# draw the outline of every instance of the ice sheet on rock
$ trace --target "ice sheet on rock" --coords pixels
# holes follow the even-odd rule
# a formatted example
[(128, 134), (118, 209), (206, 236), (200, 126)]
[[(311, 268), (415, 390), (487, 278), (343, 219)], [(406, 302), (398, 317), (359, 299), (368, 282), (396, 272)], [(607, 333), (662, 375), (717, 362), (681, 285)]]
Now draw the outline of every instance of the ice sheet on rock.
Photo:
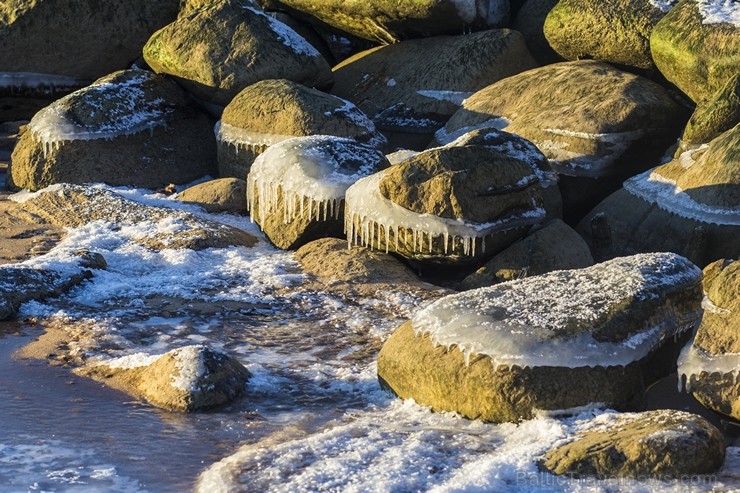
[(445, 126), (435, 132), (435, 140), (441, 145), (445, 145), (450, 143), (463, 136), (463, 135), (475, 130), (487, 128), (498, 130), (502, 130), (511, 124), (510, 120), (504, 117), (495, 117), (479, 123), (462, 127), (449, 132)]
[(474, 92), (470, 92), (447, 90), (417, 90), (416, 93), (421, 96), (444, 102), (449, 102), (458, 106), (462, 105), (465, 99), (471, 96)]
[(654, 7), (660, 10), (664, 13), (669, 12), (680, 0), (649, 0), (649, 3)]
[[(174, 110), (163, 99), (148, 99), (143, 86), (150, 82), (155, 75), (145, 71), (134, 71), (138, 74), (120, 82), (100, 81), (67, 95), (36, 113), (29, 123), (28, 128), (36, 139), (44, 145), (44, 150), (47, 154), (52, 147), (60, 147), (65, 141), (80, 140), (110, 139), (153, 129), (167, 124), (167, 118)], [(85, 121), (80, 121), (79, 117), (74, 115), (85, 115)]]
[(729, 374), (736, 378), (740, 373), (740, 353), (728, 353), (720, 355), (712, 355), (689, 343), (683, 349), (678, 360), (678, 388), (680, 392), (684, 387), (687, 392), (691, 392), (692, 378), (698, 377), (705, 372), (709, 374), (718, 373), (722, 375)]
[(736, 28), (740, 28), (740, 6), (736, 0), (697, 0), (698, 9), (701, 14), (703, 24), (713, 24), (728, 23), (732, 25)]
[(740, 226), (740, 206), (724, 208), (705, 204), (696, 201), (677, 185), (675, 181), (659, 174), (654, 168), (627, 180), (623, 184), (624, 190), (650, 203), (654, 203), (662, 209), (685, 218), (701, 222), (720, 225)]
[(417, 151), (406, 149), (399, 149), (385, 156), (392, 165), (398, 164), (420, 153)]
[(349, 186), (381, 167), (384, 157), (379, 151), (350, 139), (331, 136), (310, 136), (293, 138), (274, 145), (258, 157), (252, 165), (247, 180), (247, 195), (248, 209), (253, 211), (257, 192), (259, 217), (263, 220), (277, 209), (281, 193), (285, 204), (283, 220), (287, 223), (306, 213), (317, 220), (338, 219), (340, 204)]
[(246, 5), (242, 8), (268, 20), (271, 29), (284, 45), (290, 48), (298, 54), (305, 55), (316, 58), (321, 57), (320, 53), (300, 35), (287, 25), (273, 17), (255, 8)]
[(431, 251), (434, 238), (442, 237), (445, 245), (445, 254), (458, 238), (463, 241), (464, 255), (475, 255), (476, 251), (485, 247), (484, 238), (496, 232), (540, 223), (545, 216), (545, 209), (538, 208), (522, 213), (514, 213), (488, 223), (478, 223), (456, 219), (445, 218), (429, 214), (420, 214), (395, 204), (380, 193), (379, 185), (384, 175), (382, 171), (358, 181), (347, 190), (345, 201), (345, 228), (349, 245), (358, 244), (372, 248), (380, 248), (381, 231), (386, 239), (385, 250), (389, 251), (391, 242), (395, 242), (397, 249), (402, 235), (404, 242), (411, 238), (415, 252)]
[(223, 122), (219, 119), (214, 128), (214, 132), (218, 141), (232, 145), (237, 148), (237, 153), (240, 148), (249, 148), (257, 146), (270, 146), (288, 139), (296, 137), (292, 135), (272, 134), (250, 131)]
[(433, 303), (416, 314), (411, 321), (416, 335), (429, 334), (433, 342), (449, 348), (454, 345), (469, 358), (471, 354), (489, 355), (494, 366), (501, 365), (527, 367), (550, 366), (563, 367), (608, 366), (626, 365), (643, 358), (663, 340), (694, 327), (701, 313), (666, 315), (666, 320), (651, 321), (651, 326), (633, 327), (630, 337), (618, 342), (598, 342), (590, 332), (603, 323), (616, 306), (628, 300), (642, 300), (657, 299), (667, 290), (695, 285), (701, 281), (701, 270), (682, 257), (671, 253), (657, 253), (618, 258), (585, 269), (559, 271), (448, 296)]

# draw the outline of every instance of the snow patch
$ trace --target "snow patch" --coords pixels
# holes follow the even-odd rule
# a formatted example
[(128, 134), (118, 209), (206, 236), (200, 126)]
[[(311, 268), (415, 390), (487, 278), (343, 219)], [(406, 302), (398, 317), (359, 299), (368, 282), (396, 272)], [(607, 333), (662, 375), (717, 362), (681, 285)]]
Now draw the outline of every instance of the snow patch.
[(96, 366), (108, 366), (109, 368), (120, 369), (130, 369), (149, 366), (162, 356), (161, 354), (150, 355), (148, 354), (139, 352), (121, 357), (104, 360), (99, 360), (93, 363)]
[(171, 385), (176, 388), (190, 392), (196, 392), (202, 390), (201, 385), (208, 374), (204, 359), (206, 347), (202, 345), (195, 345), (181, 348), (175, 350), (170, 353), (175, 359), (175, 366), (178, 374), (172, 376)]
[(702, 18), (702, 23), (706, 25), (709, 24), (718, 24), (727, 23), (732, 25), (736, 28), (740, 28), (740, 3), (736, 0), (698, 0), (697, 5)]
[(249, 6), (242, 7), (260, 17), (267, 19), (270, 28), (284, 45), (292, 49), (295, 53), (316, 58), (320, 58), (321, 54), (309, 43), (300, 35), (287, 25), (273, 17), (261, 11)]
[(421, 96), (444, 102), (448, 102), (460, 106), (463, 104), (465, 99), (471, 96), (474, 92), (469, 92), (446, 90), (417, 90), (416, 93)]
[(441, 145), (445, 145), (450, 143), (461, 137), (465, 134), (475, 130), (486, 128), (490, 128), (498, 130), (502, 130), (512, 123), (510, 120), (504, 117), (495, 117), (474, 125), (469, 125), (448, 131), (446, 126), (439, 129), (435, 134), (435, 140)]
[(658, 9), (664, 13), (668, 13), (680, 0), (649, 0), (649, 3), (654, 7)]

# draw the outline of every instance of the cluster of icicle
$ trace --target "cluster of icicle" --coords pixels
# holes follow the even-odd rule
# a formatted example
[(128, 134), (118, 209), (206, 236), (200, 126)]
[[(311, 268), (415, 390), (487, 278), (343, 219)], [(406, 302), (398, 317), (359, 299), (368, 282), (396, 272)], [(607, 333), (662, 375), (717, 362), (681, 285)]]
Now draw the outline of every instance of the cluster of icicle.
[(256, 154), (260, 154), (268, 147), (288, 139), (295, 137), (290, 135), (272, 134), (250, 131), (229, 124), (219, 120), (216, 124), (214, 129), (217, 141), (229, 145), (234, 146), (237, 156), (240, 150), (248, 150)]
[(545, 217), (544, 209), (539, 208), (520, 214), (509, 216), (493, 222), (481, 224), (462, 220), (445, 218), (430, 214), (421, 214), (411, 211), (392, 202), (380, 193), (379, 186), (385, 172), (380, 172), (360, 180), (349, 188), (346, 193), (345, 230), (349, 245), (360, 245), (390, 251), (391, 235), (397, 251), (401, 240), (405, 244), (411, 239), (413, 252), (422, 254), (426, 250), (431, 254), (434, 238), (443, 238), (445, 254), (453, 250), (456, 240), (462, 241), (463, 255), (475, 256), (479, 243), (481, 251), (485, 252), (485, 238), (494, 232), (536, 224)]

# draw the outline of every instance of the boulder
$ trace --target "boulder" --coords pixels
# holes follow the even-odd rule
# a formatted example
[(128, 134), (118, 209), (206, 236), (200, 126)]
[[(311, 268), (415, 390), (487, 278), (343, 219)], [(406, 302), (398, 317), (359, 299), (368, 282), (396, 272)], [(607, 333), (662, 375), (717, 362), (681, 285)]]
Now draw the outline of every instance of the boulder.
[(313, 136), (288, 139), (272, 146), (255, 160), (247, 178), (247, 200), (252, 220), (257, 223), (273, 244), (282, 249), (296, 249), (308, 242), (323, 237), (342, 236), (345, 195), (347, 188), (360, 179), (388, 166), (388, 161), (380, 151), (347, 138), (328, 136)]
[(682, 0), (655, 26), (650, 37), (650, 47), (652, 56), (656, 66), (665, 77), (693, 100), (698, 103), (709, 98), (727, 83), (728, 79), (737, 74), (737, 68), (740, 63), (740, 21), (737, 15), (737, 5), (733, 1), (711, 0), (699, 2), (695, 0)]
[(472, 289), (543, 274), (556, 270), (577, 269), (591, 266), (594, 262), (587, 244), (575, 231), (560, 220), (555, 219), (510, 246), (495, 256), (472, 274), (466, 277), (460, 284), (461, 289)]
[(238, 178), (220, 178), (222, 179), (213, 180), (202, 183), (189, 188), (177, 194), (176, 198), (180, 201), (196, 204), (202, 207), (207, 211), (213, 213), (226, 212), (245, 215), (247, 211), (246, 190), (246, 181)]
[(698, 104), (683, 133), (675, 157), (679, 157), (684, 152), (698, 147), (702, 144), (711, 141), (722, 133), (730, 129), (740, 121), (740, 73), (729, 78), (728, 82), (709, 99)]
[(599, 61), (582, 60), (555, 64), (527, 71), (492, 84), (466, 99), (462, 106), (435, 136), (436, 143), (444, 144), (475, 128), (491, 126), (517, 134), (533, 142), (548, 158), (561, 177), (560, 186), (563, 197), (564, 215), (579, 218), (620, 185), (623, 180), (653, 165), (678, 135), (684, 121), (684, 111), (661, 86), (647, 79), (618, 69)]
[(701, 416), (677, 410), (657, 410), (639, 413), (609, 414), (596, 417), (575, 439), (548, 452), (540, 463), (541, 468), (552, 473), (571, 477), (622, 478), (655, 478), (663, 480), (693, 477), (699, 474), (709, 474), (717, 471), (723, 463), (725, 453), (724, 438), (720, 431)]
[(594, 59), (624, 66), (647, 70), (654, 69), (649, 42), (651, 33), (656, 24), (663, 18), (677, 0), (673, 0), (657, 2), (653, 0), (613, 0), (606, 2), (598, 0), (561, 0), (549, 13), (544, 24), (544, 34), (552, 47), (559, 55), (568, 60)]
[(740, 229), (740, 141), (740, 123), (699, 149), (687, 151), (678, 158), (625, 181), (624, 187), (607, 198), (582, 220), (576, 229), (593, 249), (595, 240), (590, 223), (598, 215), (606, 216), (610, 228), (614, 255), (628, 255), (635, 252), (670, 251), (687, 256), (702, 267), (719, 258), (739, 258), (740, 244), (737, 240)]
[(538, 175), (525, 157), (514, 151), (483, 145), (463, 145), (429, 149), (415, 155), (388, 169), (359, 181), (346, 192), (345, 230), (350, 243), (391, 251), (420, 263), (454, 265), (475, 263), (498, 252), (523, 236), (532, 225), (542, 222), (545, 216)]
[(102, 78), (91, 85), (56, 101), (36, 114), (27, 126), (12, 154), (8, 178), (9, 187), (38, 190), (56, 183), (75, 183), (104, 182), (109, 184), (157, 188), (173, 183), (184, 183), (215, 172), (215, 141), (210, 120), (202, 113), (193, 108), (186, 95), (173, 81), (144, 70), (133, 69), (118, 72)]
[(282, 4), (309, 15), (333, 27), (364, 39), (385, 44), (391, 44), (407, 38), (432, 36), (438, 34), (457, 33), (465, 29), (495, 27), (504, 26), (508, 19), (509, 2), (505, 0), (462, 1), (456, 0), (416, 0), (412, 2), (400, 2), (396, 0), (376, 0), (371, 2), (359, 0), (325, 0), (318, 2), (311, 0), (279, 0)]
[(158, 207), (141, 204), (127, 199), (115, 193), (103, 189), (66, 184), (59, 184), (32, 194), (18, 194), (14, 199), (20, 202), (23, 212), (29, 217), (46, 222), (58, 227), (78, 227), (97, 220), (109, 221), (118, 227), (140, 226), (139, 230), (133, 233), (136, 242), (154, 250), (187, 248), (197, 250), (230, 246), (253, 246), (258, 241), (255, 237), (244, 231), (231, 226), (198, 218), (192, 214), (164, 207)]
[(544, 26), (546, 18), (549, 13), (559, 0), (526, 0), (514, 19), (511, 27), (516, 30), (522, 33), (526, 41), (529, 50), (537, 61), (543, 65), (564, 61), (563, 58), (554, 51), (544, 33)]
[(361, 52), (334, 67), (335, 84), (332, 88), (332, 93), (355, 103), (370, 116), (380, 130), (430, 134), (442, 126), (459, 107), (463, 100), (475, 92), (497, 81), (535, 67), (536, 63), (527, 50), (523, 37), (516, 31), (502, 29), (457, 36), (444, 36), (406, 41)]
[(109, 386), (120, 390), (138, 399), (143, 399), (155, 406), (172, 411), (193, 412), (229, 403), (244, 392), (246, 384), (251, 375), (247, 369), (236, 359), (224, 353), (202, 345), (194, 345), (175, 349), (164, 354), (151, 356), (140, 353), (107, 360), (76, 369), (75, 373), (101, 382)]
[(19, 204), (7, 198), (7, 194), (0, 192), (0, 265), (4, 264), (19, 263), (29, 259), (46, 253), (59, 243), (64, 234), (64, 230), (26, 216), (22, 212)]
[(218, 0), (175, 21), (153, 34), (143, 49), (144, 59), (154, 71), (174, 76), (187, 90), (202, 100), (224, 107), (243, 89), (260, 80), (282, 78), (292, 80), (310, 86), (329, 86), (332, 81), (330, 67), (318, 51), (288, 26), (264, 13), (249, 0)]
[(685, 348), (679, 360), (679, 373), (682, 381), (685, 377), (686, 387), (702, 405), (717, 412), (740, 420), (740, 335), (737, 330), (740, 325), (740, 262), (735, 260), (719, 260), (707, 266), (704, 270), (704, 288), (706, 296), (703, 305), (705, 309), (703, 318), (692, 345)]
[(532, 418), (537, 410), (566, 409), (595, 403), (618, 409), (642, 406), (646, 385), (641, 366), (668, 365), (656, 358), (670, 339), (690, 332), (701, 316), (701, 271), (683, 257), (668, 252), (619, 258), (583, 269), (558, 271), (447, 296), (421, 310), (389, 338), (378, 355), (378, 375), (383, 385), (402, 398), (412, 398), (436, 411), (456, 412), (468, 418), (496, 422), (516, 421)]
[(141, 50), (151, 34), (176, 18), (180, 0), (163, 0), (159, 1), (137, 0), (122, 2), (115, 0), (9, 0), (0, 3), (0, 45), (4, 47), (0, 55), (0, 87), (4, 89), (14, 88), (17, 93), (60, 91), (64, 88), (77, 89), (102, 76), (127, 67), (140, 56)]
[(317, 135), (331, 135), (350, 138), (377, 148), (382, 148), (387, 140), (376, 130), (373, 122), (351, 102), (342, 99), (288, 80), (264, 80), (251, 85), (240, 92), (225, 108), (221, 119), (216, 128), (218, 151), (219, 173), (221, 177), (230, 176), (245, 179), (255, 158), (271, 145), (293, 137)]

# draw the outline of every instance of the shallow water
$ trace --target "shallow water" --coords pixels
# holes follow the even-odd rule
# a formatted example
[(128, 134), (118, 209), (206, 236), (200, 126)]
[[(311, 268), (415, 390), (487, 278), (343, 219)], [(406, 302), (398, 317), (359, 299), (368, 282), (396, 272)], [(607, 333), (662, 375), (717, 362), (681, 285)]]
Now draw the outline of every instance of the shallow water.
[[(308, 287), (291, 254), (280, 252), (263, 242), (255, 248), (150, 252), (131, 243), (137, 231), (99, 222), (72, 231), (54, 250), (30, 263), (65, 270), (71, 249), (84, 248), (103, 254), (109, 268), (60, 299), (24, 304), (20, 314), (74, 334), (68, 353), (84, 361), (138, 353), (158, 354), (187, 344), (205, 343), (233, 354), (253, 373), (245, 396), (227, 408), (190, 415), (161, 411), (45, 362), (12, 359), (13, 352), (41, 333), (39, 326), (19, 323), (0, 325), (0, 485), (0, 491), (188, 491), (199, 485), (202, 491), (671, 491), (725, 491), (740, 487), (740, 448), (728, 448), (728, 461), (719, 475), (680, 482), (577, 481), (538, 472), (536, 460), (553, 445), (582, 429), (595, 416), (610, 420), (610, 411), (588, 409), (575, 416), (544, 416), (519, 424), (490, 425), (444, 413), (434, 414), (410, 401), (403, 402), (380, 391), (373, 362), (382, 341), (425, 302), (412, 293), (382, 291), (362, 301)], [(189, 208), (139, 191), (118, 190), (131, 198), (143, 202)], [(260, 234), (247, 220), (230, 216), (209, 216)]]

